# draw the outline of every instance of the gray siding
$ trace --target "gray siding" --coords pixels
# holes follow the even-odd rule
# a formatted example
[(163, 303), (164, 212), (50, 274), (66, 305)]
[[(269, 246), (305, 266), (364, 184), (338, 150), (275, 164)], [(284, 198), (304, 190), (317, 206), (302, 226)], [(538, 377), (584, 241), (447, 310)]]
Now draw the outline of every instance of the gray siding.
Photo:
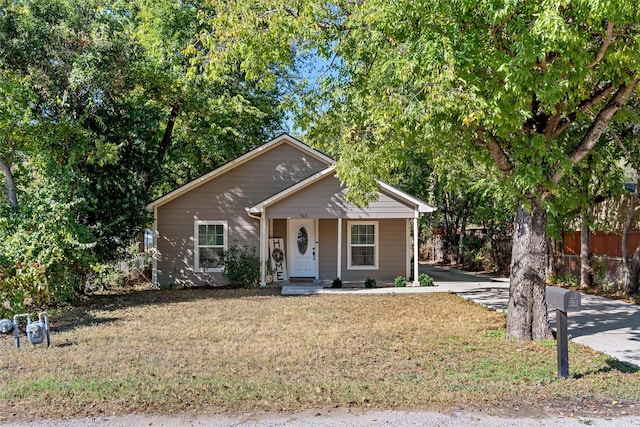
[[(194, 220), (228, 220), (228, 245), (238, 244), (257, 248), (255, 254), (259, 254), (259, 221), (248, 216), (246, 209), (325, 168), (326, 164), (291, 145), (283, 143), (199, 186), (194, 188), (171, 201), (157, 208), (157, 225), (158, 236), (157, 245), (159, 253), (158, 266), (158, 284), (163, 285), (182, 281), (203, 285), (201, 273), (193, 273), (194, 259)], [(212, 273), (214, 281), (219, 284), (225, 283), (220, 273)]]
[(273, 219), (273, 226), (271, 230), (270, 237), (281, 238), (285, 239), (285, 244), (286, 246), (287, 230), (287, 219)]
[(332, 280), (336, 278), (337, 272), (337, 230), (338, 228), (336, 219), (320, 219), (318, 227), (318, 236), (319, 248), (318, 252), (319, 256), (319, 276), (320, 280)]
[(343, 218), (362, 219), (385, 218), (414, 218), (414, 208), (406, 205), (383, 192), (379, 192), (379, 199), (373, 202), (366, 208), (357, 207), (346, 200), (346, 189), (340, 185), (338, 178), (333, 175), (329, 175), (266, 208), (266, 215), (270, 218), (295, 218), (299, 217), (312, 218)]
[[(349, 270), (347, 261), (348, 251), (348, 240), (349, 220), (342, 220), (342, 273), (341, 278), (345, 281), (363, 281), (368, 277), (373, 277), (377, 282), (391, 281), (398, 276), (405, 276), (408, 262), (407, 255), (407, 249), (409, 238), (407, 234), (407, 224), (405, 219), (379, 219), (378, 223), (379, 253), (379, 265), (377, 270)], [(337, 271), (336, 261), (337, 257), (337, 220), (319, 220), (319, 243), (320, 247), (319, 256), (320, 280), (332, 280), (336, 277)]]

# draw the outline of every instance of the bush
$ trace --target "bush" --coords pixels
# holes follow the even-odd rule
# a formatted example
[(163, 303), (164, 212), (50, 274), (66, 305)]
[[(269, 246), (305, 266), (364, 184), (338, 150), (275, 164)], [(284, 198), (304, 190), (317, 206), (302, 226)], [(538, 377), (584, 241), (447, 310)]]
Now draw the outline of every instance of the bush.
[(430, 286), (435, 286), (434, 281), (434, 279), (430, 276), (427, 274), (423, 273), (418, 276), (418, 282), (421, 284), (419, 285), (425, 287)]
[(333, 288), (342, 288), (343, 284), (342, 280), (340, 278), (337, 278), (333, 279), (331, 286)]
[(398, 276), (394, 279), (394, 283), (395, 287), (406, 287), (407, 283), (406, 279), (402, 276)]
[(365, 288), (374, 288), (378, 285), (377, 284), (376, 280), (370, 277), (367, 277), (364, 282)]
[(91, 274), (87, 277), (84, 289), (84, 293), (89, 293), (122, 287), (128, 287), (143, 283), (149, 283), (152, 258), (148, 254), (139, 252), (139, 244), (136, 240), (127, 249), (118, 252), (120, 260), (100, 263), (95, 264), (91, 266)]
[(237, 288), (246, 288), (257, 287), (260, 279), (260, 263), (259, 258), (256, 254), (255, 247), (232, 245), (228, 250), (224, 252), (221, 258), (221, 263), (223, 267), (223, 276), (228, 279), (230, 287)]
[(42, 190), (23, 198), (19, 209), (7, 208), (0, 212), (0, 317), (7, 317), (13, 314), (40, 309), (70, 300), (73, 296), (82, 291), (91, 265), (95, 262), (93, 251), (95, 244), (88, 228), (77, 224), (72, 213), (73, 202), (60, 202), (59, 195)]

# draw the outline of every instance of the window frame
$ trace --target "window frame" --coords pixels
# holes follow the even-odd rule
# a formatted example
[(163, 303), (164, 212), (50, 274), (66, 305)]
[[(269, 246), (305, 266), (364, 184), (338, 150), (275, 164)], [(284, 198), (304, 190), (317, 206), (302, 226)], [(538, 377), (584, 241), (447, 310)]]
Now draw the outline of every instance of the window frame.
[[(221, 272), (223, 271), (223, 267), (218, 267), (200, 268), (200, 248), (222, 248), (224, 252), (228, 250), (228, 221), (224, 220), (194, 220), (194, 273)], [(223, 225), (223, 245), (199, 245), (199, 225)]]
[[(347, 270), (379, 270), (379, 225), (378, 221), (348, 221), (347, 226)], [(362, 244), (352, 243), (352, 227), (355, 225), (374, 225), (374, 244)], [(353, 247), (374, 247), (374, 265), (353, 265), (352, 252)]]

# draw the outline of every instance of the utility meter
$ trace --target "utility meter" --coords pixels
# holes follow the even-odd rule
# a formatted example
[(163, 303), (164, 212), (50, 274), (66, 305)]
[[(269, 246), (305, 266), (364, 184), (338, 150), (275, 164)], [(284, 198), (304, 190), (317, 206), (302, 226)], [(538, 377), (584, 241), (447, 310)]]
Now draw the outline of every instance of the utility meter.
[(47, 348), (50, 346), (50, 333), (49, 329), (48, 316), (46, 312), (39, 313), (37, 321), (32, 321), (32, 314), (19, 314), (15, 315), (12, 322), (7, 319), (0, 320), (0, 332), (5, 333), (10, 333), (13, 331), (15, 347), (20, 348), (20, 332), (18, 322), (20, 318), (26, 318), (27, 323), (25, 329), (28, 339), (33, 345), (42, 344), (46, 337)]
[(39, 324), (40, 323), (28, 323), (26, 328), (26, 332), (29, 340), (33, 345), (41, 344), (44, 339), (44, 327)]
[(12, 332), (14, 327), (14, 323), (8, 319), (0, 319), (0, 333), (4, 334), (8, 334)]

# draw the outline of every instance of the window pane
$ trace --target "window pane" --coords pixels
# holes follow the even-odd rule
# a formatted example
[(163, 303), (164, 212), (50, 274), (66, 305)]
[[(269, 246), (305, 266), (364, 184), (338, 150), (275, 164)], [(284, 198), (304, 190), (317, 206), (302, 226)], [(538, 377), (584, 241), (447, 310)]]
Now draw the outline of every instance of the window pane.
[(215, 228), (215, 239), (213, 244), (220, 246), (224, 246), (224, 226), (220, 224), (214, 226)]
[(351, 254), (351, 264), (354, 266), (374, 266), (375, 256), (374, 258), (375, 248), (369, 246), (365, 247), (359, 247), (355, 246), (357, 247), (352, 247)]
[(199, 225), (198, 228), (198, 244), (201, 245), (205, 245), (207, 241), (207, 225)]
[(199, 249), (199, 265), (200, 269), (218, 268), (220, 266), (220, 262), (223, 251), (223, 248), (211, 248), (205, 247)]
[(367, 244), (371, 245), (375, 244), (375, 226), (372, 224), (357, 224), (351, 226), (351, 243), (356, 245)]
[(220, 224), (213, 225), (198, 225), (198, 232), (199, 236), (198, 239), (198, 244), (201, 246), (224, 246), (224, 225)]

